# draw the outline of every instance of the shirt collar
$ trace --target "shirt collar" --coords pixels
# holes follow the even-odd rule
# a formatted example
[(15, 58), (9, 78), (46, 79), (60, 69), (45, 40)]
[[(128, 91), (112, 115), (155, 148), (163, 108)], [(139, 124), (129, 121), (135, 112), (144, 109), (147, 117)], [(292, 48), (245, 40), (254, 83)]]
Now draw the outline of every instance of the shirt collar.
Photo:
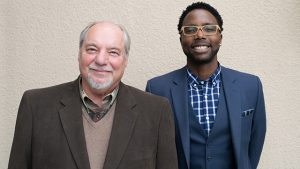
[(221, 80), (221, 67), (219, 63), (217, 68), (211, 76), (206, 80), (200, 80), (198, 76), (194, 75), (191, 70), (187, 67), (186, 66), (187, 70), (188, 78), (187, 77), (188, 84), (193, 85), (193, 84), (202, 85), (206, 83), (210, 83), (215, 84), (220, 82)]

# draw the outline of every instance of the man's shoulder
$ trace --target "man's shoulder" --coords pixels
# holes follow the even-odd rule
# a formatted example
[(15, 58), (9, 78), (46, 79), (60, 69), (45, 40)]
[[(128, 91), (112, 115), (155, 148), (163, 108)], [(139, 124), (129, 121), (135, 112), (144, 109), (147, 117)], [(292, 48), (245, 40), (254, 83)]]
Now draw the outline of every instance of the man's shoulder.
[(248, 73), (233, 69), (222, 66), (222, 70), (223, 74), (222, 72), (223, 76), (225, 74), (227, 76), (232, 76), (230, 77), (235, 78), (243, 80), (255, 80), (259, 79), (258, 76), (257, 76), (253, 74)]
[(138, 101), (136, 102), (166, 102), (167, 100), (166, 98), (159, 96), (143, 91), (132, 86), (123, 84), (128, 92), (129, 93)]
[(237, 85), (242, 90), (249, 91), (249, 93), (257, 93), (257, 90), (261, 90), (259, 89), (263, 87), (262, 86), (261, 81), (259, 77), (255, 75), (239, 71), (223, 67), (222, 70), (222, 78), (224, 83), (226, 80), (226, 84), (232, 84), (229, 82), (233, 82), (233, 84)]
[(157, 76), (149, 80), (150, 81), (169, 81), (175, 78), (176, 77), (184, 75), (185, 71), (186, 73), (185, 69), (186, 71), (185, 67), (178, 69), (159, 76)]
[[(166, 115), (168, 119), (172, 117), (171, 106), (167, 98), (166, 98), (149, 93), (128, 85), (122, 84), (122, 86), (119, 91), (118, 95), (117, 106), (130, 108), (140, 116), (140, 121), (144, 121), (145, 119), (154, 121), (159, 122), (161, 117)], [(143, 122), (139, 124), (143, 125)]]
[(77, 80), (73, 81), (60, 84), (47, 87), (41, 88), (37, 88), (28, 90), (24, 92), (24, 96), (25, 95), (36, 97), (43, 97), (45, 98), (56, 97), (63, 94), (63, 93), (74, 90), (75, 84)]

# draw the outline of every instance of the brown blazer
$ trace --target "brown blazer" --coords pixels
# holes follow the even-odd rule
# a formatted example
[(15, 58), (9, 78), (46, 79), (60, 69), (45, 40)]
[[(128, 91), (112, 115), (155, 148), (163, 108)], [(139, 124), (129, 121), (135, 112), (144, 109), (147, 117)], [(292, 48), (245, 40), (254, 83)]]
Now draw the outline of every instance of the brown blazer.
[[(77, 79), (75, 81), (48, 88), (26, 91), (23, 96), (19, 108), (16, 125), (14, 138), (11, 151), (8, 169), (90, 169), (84, 133), (82, 117), (81, 103)], [(103, 169), (177, 169), (177, 158), (175, 144), (175, 132), (173, 118), (170, 105), (166, 99), (146, 93), (134, 88), (121, 83), (118, 94), (114, 120), (106, 158)]]

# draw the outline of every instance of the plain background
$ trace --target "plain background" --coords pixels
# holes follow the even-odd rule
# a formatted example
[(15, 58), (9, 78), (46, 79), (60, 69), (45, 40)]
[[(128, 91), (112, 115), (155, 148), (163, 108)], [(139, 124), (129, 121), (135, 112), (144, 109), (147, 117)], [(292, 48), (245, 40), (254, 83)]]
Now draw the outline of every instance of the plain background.
[[(0, 90), (1, 96), (0, 103), (0, 168), (7, 168), (18, 106), (22, 95), (25, 90), (55, 85), (76, 79), (79, 73), (77, 60), (78, 52), (78, 41), (80, 32), (89, 22), (97, 20), (111, 20), (124, 25), (128, 30), (132, 39), (132, 46), (129, 58), (129, 63), (123, 78), (124, 82), (143, 90), (148, 79), (182, 67), (186, 62), (186, 58), (182, 51), (177, 30), (178, 19), (184, 9), (194, 1), (175, 0), (145, 0), (141, 1), (131, 0), (89, 0), (83, 1), (67, 0), (0, 0)], [(221, 64), (245, 72), (258, 75), (262, 80), (264, 89), (267, 113), (267, 135), (259, 167), (263, 169), (300, 169), (300, 113), (299, 109), (300, 87), (299, 73), (300, 69), (300, 0), (250, 0), (235, 0), (215, 1), (206, 1), (214, 6), (222, 15), (224, 22), (223, 42), (218, 57)]]

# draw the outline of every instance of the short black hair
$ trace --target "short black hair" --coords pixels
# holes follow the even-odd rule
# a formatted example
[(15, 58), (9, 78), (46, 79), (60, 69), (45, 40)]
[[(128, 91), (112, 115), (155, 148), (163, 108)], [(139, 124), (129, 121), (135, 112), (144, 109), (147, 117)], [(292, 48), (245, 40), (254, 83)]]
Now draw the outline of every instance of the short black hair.
[(183, 21), (187, 14), (191, 12), (192, 10), (197, 9), (202, 9), (206, 10), (212, 14), (216, 19), (220, 28), (221, 28), (221, 31), (223, 31), (223, 21), (221, 16), (215, 8), (208, 4), (204, 2), (196, 2), (188, 6), (187, 7), (182, 13), (179, 19), (178, 28), (179, 33), (183, 24)]

